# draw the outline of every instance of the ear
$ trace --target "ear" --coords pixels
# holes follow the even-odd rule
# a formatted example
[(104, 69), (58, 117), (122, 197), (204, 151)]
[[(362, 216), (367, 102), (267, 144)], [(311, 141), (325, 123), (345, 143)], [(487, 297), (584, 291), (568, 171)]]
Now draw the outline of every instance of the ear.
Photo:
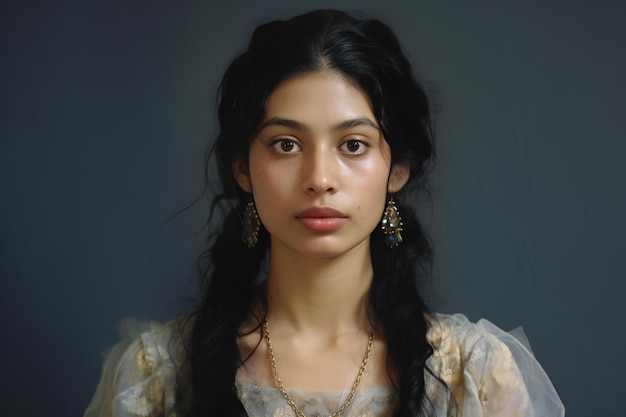
[(239, 157), (234, 160), (232, 165), (233, 173), (235, 179), (242, 190), (251, 194), (252, 190), (248, 165), (244, 157)]
[(391, 170), (389, 177), (388, 184), (388, 193), (395, 193), (399, 191), (408, 181), (410, 176), (410, 169), (408, 163), (401, 163), (392, 165)]

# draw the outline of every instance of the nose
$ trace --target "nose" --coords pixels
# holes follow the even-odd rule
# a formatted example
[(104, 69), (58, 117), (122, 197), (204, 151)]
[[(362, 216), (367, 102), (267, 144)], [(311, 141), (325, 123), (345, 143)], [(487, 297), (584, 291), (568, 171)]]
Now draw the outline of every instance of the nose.
[(311, 152), (305, 157), (305, 162), (302, 167), (303, 171), (303, 188), (306, 193), (313, 193), (317, 194), (328, 193), (333, 193), (337, 191), (338, 184), (337, 177), (337, 162), (333, 154), (326, 149), (321, 148)]

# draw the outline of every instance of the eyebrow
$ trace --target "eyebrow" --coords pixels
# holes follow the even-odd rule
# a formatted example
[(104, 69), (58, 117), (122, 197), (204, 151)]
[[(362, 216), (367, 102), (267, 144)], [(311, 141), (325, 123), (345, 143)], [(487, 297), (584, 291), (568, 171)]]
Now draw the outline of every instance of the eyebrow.
[[(257, 131), (259, 132), (265, 128), (272, 125), (281, 126), (296, 130), (305, 131), (313, 130), (308, 125), (294, 120), (277, 117), (273, 117), (261, 124)], [(337, 124), (332, 127), (332, 131), (339, 131), (361, 126), (368, 126), (380, 131), (380, 129), (378, 125), (368, 118), (362, 117), (363, 118), (348, 119)]]

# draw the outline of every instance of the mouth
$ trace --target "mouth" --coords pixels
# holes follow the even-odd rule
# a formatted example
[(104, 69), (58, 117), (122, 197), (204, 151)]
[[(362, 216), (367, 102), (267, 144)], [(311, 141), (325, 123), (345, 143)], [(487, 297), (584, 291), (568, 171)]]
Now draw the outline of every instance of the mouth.
[(311, 207), (302, 211), (296, 215), (296, 218), (346, 218), (347, 216), (341, 212), (337, 210), (330, 207)]
[(347, 215), (339, 211), (329, 207), (311, 207), (302, 211), (296, 215), (296, 219), (305, 227), (313, 231), (326, 232), (335, 230), (342, 226), (347, 220)]

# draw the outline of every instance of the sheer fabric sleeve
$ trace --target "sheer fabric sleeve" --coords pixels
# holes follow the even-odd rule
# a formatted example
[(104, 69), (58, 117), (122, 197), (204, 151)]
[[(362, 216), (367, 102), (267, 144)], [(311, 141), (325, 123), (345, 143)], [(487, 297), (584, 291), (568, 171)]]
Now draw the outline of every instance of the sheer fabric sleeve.
[(175, 388), (175, 368), (168, 349), (172, 333), (173, 323), (162, 325), (154, 323), (149, 324), (127, 321), (121, 324), (122, 341), (105, 353), (102, 376), (93, 398), (83, 417), (166, 417), (173, 416)]
[(521, 329), (517, 331), (519, 338), (502, 330), (487, 320), (481, 320), (475, 324), (462, 315), (447, 316), (439, 314), (434, 328), (435, 338), (434, 369), (446, 383), (452, 392), (461, 416), (468, 417), (564, 417), (564, 407), (549, 378), (528, 347)]

